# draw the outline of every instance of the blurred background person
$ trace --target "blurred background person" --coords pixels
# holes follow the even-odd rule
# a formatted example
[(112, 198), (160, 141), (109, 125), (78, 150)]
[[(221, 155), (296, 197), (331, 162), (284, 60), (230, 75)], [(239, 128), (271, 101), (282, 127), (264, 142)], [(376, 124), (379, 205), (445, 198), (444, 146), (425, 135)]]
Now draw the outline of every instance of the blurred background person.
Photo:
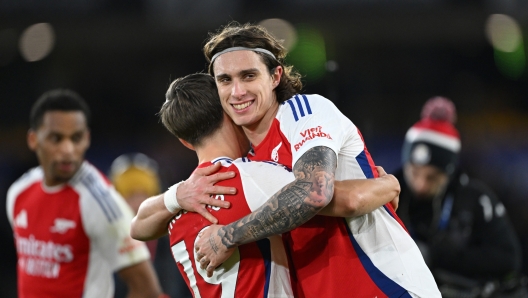
[(522, 289), (520, 273), (522, 261), (520, 246), (516, 233), (510, 222), (504, 206), (491, 190), (481, 182), (468, 176), (458, 165), (461, 143), (458, 130), (454, 126), (457, 117), (455, 106), (451, 100), (443, 97), (435, 97), (428, 100), (423, 107), (420, 120), (407, 131), (402, 151), (402, 167), (395, 175), (401, 184), (400, 202), (397, 213), (403, 221), (411, 235), (417, 243), (441, 290), (443, 297), (528, 297), (528, 292)]
[[(161, 180), (158, 169), (158, 163), (154, 160), (146, 155), (141, 153), (128, 153), (117, 157), (112, 163), (110, 170), (109, 176), (117, 191), (124, 197), (126, 201), (131, 207), (135, 215), (137, 213), (139, 206), (144, 200), (161, 192)], [(153, 264), (162, 288), (165, 294), (171, 297), (191, 297), (190, 292), (173, 260), (169, 247), (170, 248), (168, 236), (146, 242), (149, 249)], [(116, 278), (116, 298), (125, 297), (126, 291), (126, 286), (120, 279)]]
[(7, 215), (13, 229), (18, 259), (18, 297), (77, 297), (110, 298), (114, 295), (113, 270), (123, 280), (129, 291), (129, 297), (157, 297), (162, 293), (150, 261), (146, 245), (129, 237), (130, 223), (133, 216), (129, 207), (98, 170), (83, 158), (90, 145), (90, 110), (85, 101), (75, 92), (63, 88), (45, 92), (33, 105), (30, 116), (30, 128), (27, 134), (27, 145), (37, 156), (40, 165), (29, 170), (9, 187), (7, 198)]

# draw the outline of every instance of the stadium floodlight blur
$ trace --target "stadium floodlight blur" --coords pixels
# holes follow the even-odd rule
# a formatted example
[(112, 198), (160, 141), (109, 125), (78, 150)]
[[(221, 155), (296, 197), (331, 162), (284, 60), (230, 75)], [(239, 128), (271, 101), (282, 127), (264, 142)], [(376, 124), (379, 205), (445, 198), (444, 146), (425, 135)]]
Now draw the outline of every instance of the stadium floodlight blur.
[(505, 75), (514, 79), (518, 79), (523, 73), (526, 66), (526, 59), (525, 55), (521, 28), (516, 20), (510, 16), (502, 14), (492, 14), (487, 19), (485, 29), (487, 38), (494, 49), (495, 62), (499, 70)]
[(29, 62), (33, 62), (41, 60), (50, 54), (54, 46), (55, 40), (55, 36), (53, 28), (49, 23), (37, 23), (25, 29), (20, 38), (19, 43), (19, 49), (22, 56), (25, 60)]
[(263, 26), (270, 32), (278, 39), (283, 41), (283, 45), (289, 52), (296, 45), (298, 37), (297, 36), (297, 32), (295, 28), (292, 24), (285, 20), (276, 18), (266, 19), (260, 22), (259, 21), (259, 25)]

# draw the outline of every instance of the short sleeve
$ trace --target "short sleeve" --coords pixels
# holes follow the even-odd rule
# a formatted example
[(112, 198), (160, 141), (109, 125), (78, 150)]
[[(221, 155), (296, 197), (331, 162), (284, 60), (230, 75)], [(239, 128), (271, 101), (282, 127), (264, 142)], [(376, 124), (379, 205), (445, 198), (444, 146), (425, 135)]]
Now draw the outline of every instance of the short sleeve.
[(94, 247), (98, 252), (102, 256), (113, 271), (139, 263), (150, 258), (148, 250), (145, 243), (135, 240), (130, 237), (130, 226), (133, 216), (133, 212), (126, 202), (117, 192), (112, 186), (99, 191), (92, 191), (90, 195), (82, 198), (81, 205), (83, 220), (87, 234), (94, 243)]
[[(297, 95), (283, 103), (277, 118), (280, 123), (280, 127), (282, 132), (290, 142), (292, 155), (292, 166), (308, 149), (318, 146), (324, 146), (333, 150), (337, 157), (346, 143), (354, 146), (346, 146), (358, 152), (354, 154), (358, 154), (364, 149), (364, 143), (357, 133), (357, 129), (349, 119), (341, 113), (333, 103), (324, 97), (317, 95)], [(350, 139), (355, 137), (355, 141)]]
[(276, 193), (287, 184), (295, 180), (294, 175), (285, 166), (272, 162), (248, 162), (239, 159), (234, 162), (239, 171), (244, 193), (249, 207), (252, 212), (268, 201), (270, 197)]

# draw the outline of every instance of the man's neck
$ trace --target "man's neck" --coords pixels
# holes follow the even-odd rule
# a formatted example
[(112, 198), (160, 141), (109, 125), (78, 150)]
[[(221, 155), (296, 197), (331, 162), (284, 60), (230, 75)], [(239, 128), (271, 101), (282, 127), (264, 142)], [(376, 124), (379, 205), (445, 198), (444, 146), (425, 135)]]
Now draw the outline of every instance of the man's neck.
[(236, 159), (242, 157), (243, 153), (240, 152), (238, 144), (232, 140), (231, 141), (221, 138), (221, 134), (215, 137), (204, 140), (201, 146), (195, 148), (198, 158), (200, 164), (210, 161), (219, 157), (227, 157), (232, 159)]

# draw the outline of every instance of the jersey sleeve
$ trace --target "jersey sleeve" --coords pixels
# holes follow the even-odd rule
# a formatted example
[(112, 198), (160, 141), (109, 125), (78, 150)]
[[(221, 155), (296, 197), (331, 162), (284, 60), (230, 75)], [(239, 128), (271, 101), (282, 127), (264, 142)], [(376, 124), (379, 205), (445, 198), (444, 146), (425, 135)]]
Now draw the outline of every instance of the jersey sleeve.
[(285, 102), (284, 102), (277, 117), (280, 123), (281, 130), (290, 143), (292, 155), (292, 166), (294, 166), (297, 160), (308, 150), (317, 146), (324, 146), (333, 150), (338, 158), (342, 148), (346, 148), (353, 151), (346, 154), (353, 155), (358, 155), (364, 150), (364, 143), (355, 126), (347, 117), (343, 115), (331, 101), (319, 95), (297, 95)]
[(135, 240), (130, 237), (130, 226), (133, 216), (132, 209), (128, 206), (126, 202), (113, 187), (108, 186), (104, 187), (95, 183), (88, 186), (92, 188), (88, 193), (90, 194), (83, 198), (81, 202), (81, 210), (86, 231), (99, 253), (106, 260), (113, 272), (149, 259), (150, 257), (148, 250), (145, 243)]
[(234, 165), (238, 168), (245, 196), (249, 207), (253, 211), (263, 205), (272, 196), (283, 187), (294, 180), (294, 175), (285, 166), (272, 162), (250, 162), (245, 159), (239, 159), (234, 161)]
[(22, 191), (23, 191), (31, 184), (41, 179), (42, 175), (40, 168), (33, 168), (18, 179), (11, 185), (7, 192), (6, 205), (7, 218), (12, 227), (14, 227), (14, 211), (16, 199)]

